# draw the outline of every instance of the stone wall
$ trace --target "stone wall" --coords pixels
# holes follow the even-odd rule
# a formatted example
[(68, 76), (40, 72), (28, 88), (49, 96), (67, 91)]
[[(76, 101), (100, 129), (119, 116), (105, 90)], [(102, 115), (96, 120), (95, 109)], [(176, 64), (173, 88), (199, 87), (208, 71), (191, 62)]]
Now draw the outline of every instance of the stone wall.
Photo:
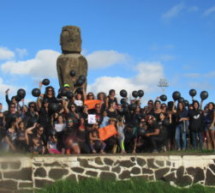
[(179, 156), (175, 155), (171, 156), (154, 155), (138, 154), (136, 155), (112, 155), (62, 156), (47, 156), (25, 157), (15, 157), (11, 158), (5, 157), (0, 157), (0, 192), (21, 192), (24, 190), (30, 190), (33, 188), (40, 188), (57, 180), (62, 179), (81, 180), (87, 178), (94, 178), (118, 180), (126, 180), (132, 178), (143, 178), (149, 180), (162, 180), (178, 186), (188, 186), (197, 183), (209, 186), (215, 186), (215, 155), (189, 155)]

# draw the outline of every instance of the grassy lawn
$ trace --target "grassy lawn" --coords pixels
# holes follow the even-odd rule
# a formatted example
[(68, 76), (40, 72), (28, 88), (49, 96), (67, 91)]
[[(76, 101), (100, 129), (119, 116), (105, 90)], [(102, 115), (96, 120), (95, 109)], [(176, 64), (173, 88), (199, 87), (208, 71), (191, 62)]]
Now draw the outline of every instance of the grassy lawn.
[(147, 182), (143, 180), (137, 179), (126, 181), (104, 181), (93, 179), (86, 179), (88, 180), (83, 180), (78, 183), (73, 181), (59, 181), (50, 186), (47, 187), (41, 190), (36, 191), (36, 193), (215, 193), (215, 188), (208, 187), (204, 187), (200, 185), (195, 185), (189, 188), (177, 188), (170, 185), (164, 182)]
[(31, 157), (45, 157), (43, 156), (52, 157), (61, 157), (78, 156), (106, 156), (110, 155), (114, 156), (126, 156), (137, 155), (135, 156), (142, 155), (163, 155), (169, 156), (167, 155), (215, 155), (215, 151), (213, 150), (200, 150), (186, 149), (188, 150), (179, 151), (173, 150), (165, 152), (153, 153), (154, 154), (150, 153), (128, 153), (122, 154), (118, 153), (114, 154), (85, 154), (75, 155), (55, 154), (48, 154), (40, 155), (28, 153), (24, 153), (8, 152), (1, 152), (0, 150), (0, 157), (12, 156), (16, 156), (18, 157), (22, 156)]

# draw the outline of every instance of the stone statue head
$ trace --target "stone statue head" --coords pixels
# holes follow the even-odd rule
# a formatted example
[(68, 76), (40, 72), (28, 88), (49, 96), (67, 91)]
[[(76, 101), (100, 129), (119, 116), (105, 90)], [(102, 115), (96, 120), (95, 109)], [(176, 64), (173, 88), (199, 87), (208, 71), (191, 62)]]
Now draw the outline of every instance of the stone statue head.
[(62, 29), (61, 35), (60, 38), (60, 43), (62, 51), (62, 53), (66, 54), (67, 53), (80, 53), (81, 51), (81, 42), (82, 44), (81, 37), (80, 28), (76, 26), (64, 26)]

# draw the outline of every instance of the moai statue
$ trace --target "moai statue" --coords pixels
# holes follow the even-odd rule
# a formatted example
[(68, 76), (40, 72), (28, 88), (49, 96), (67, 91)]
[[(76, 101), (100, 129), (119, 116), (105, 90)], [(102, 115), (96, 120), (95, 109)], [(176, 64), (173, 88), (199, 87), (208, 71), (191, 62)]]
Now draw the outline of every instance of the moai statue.
[[(69, 84), (71, 92), (72, 90), (73, 92), (75, 88), (79, 87), (84, 78), (86, 79), (87, 78), (87, 74), (88, 66), (86, 58), (80, 54), (81, 52), (81, 44), (82, 42), (81, 37), (80, 28), (75, 26), (64, 26), (61, 33), (60, 40), (61, 50), (62, 48), (62, 54), (58, 57), (57, 62), (57, 69), (59, 82), (61, 89), (65, 84)], [(87, 83), (85, 80), (84, 84), (84, 88), (86, 91), (86, 87)]]

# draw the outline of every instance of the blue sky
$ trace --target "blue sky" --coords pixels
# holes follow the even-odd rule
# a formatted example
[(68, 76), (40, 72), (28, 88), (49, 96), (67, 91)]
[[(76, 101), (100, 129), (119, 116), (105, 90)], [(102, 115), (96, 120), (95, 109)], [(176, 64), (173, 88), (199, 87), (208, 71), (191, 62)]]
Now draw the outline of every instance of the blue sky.
[(215, 1), (211, 0), (200, 1), (196, 0), (127, 0), (69, 0), (55, 1), (45, 0), (29, 1), (25, 0), (15, 1), (8, 0), (0, 2), (0, 21), (1, 25), (0, 48), (0, 101), (4, 103), (4, 92), (7, 88), (11, 89), (10, 96), (15, 95), (17, 88), (24, 88), (28, 91), (26, 101), (32, 100), (31, 89), (37, 87), (38, 81), (48, 77), (53, 85), (57, 90), (58, 84), (56, 73), (56, 59), (60, 53), (59, 39), (62, 27), (66, 25), (76, 25), (81, 28), (82, 38), (82, 54), (86, 56), (89, 64), (88, 81), (88, 90), (99, 91), (107, 91), (111, 88), (118, 90), (125, 89), (129, 91), (142, 89), (146, 92), (142, 102), (145, 103), (149, 98), (153, 99), (162, 94), (161, 89), (157, 87), (160, 78), (166, 78), (170, 86), (165, 90), (169, 100), (173, 91), (177, 90), (181, 92), (184, 97), (190, 100), (188, 92), (192, 87), (198, 91), (198, 98), (201, 90), (206, 90), (210, 93), (207, 102), (215, 100), (215, 70), (214, 66), (215, 60)]

